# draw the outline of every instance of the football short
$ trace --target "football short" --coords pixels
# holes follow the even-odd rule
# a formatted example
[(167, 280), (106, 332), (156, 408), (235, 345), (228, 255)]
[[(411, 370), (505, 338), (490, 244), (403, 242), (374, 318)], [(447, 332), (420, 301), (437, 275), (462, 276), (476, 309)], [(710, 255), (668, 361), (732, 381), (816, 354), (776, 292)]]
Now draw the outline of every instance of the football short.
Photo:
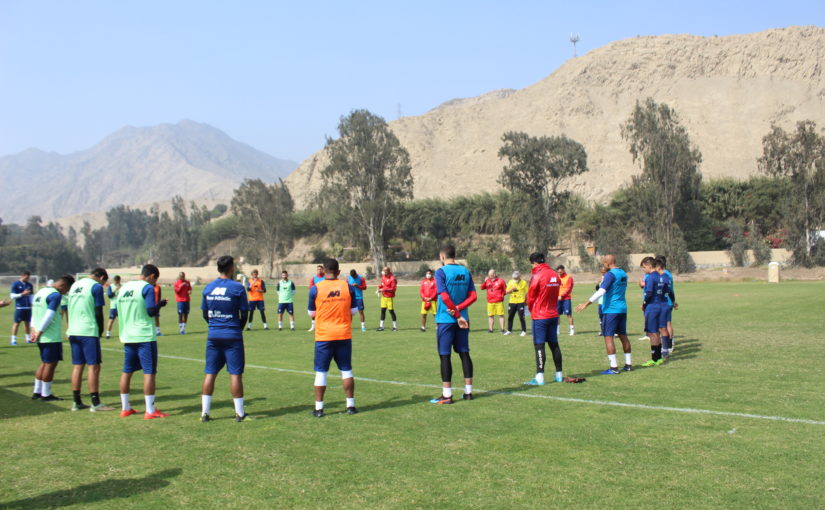
[(534, 319), (532, 322), (532, 332), (534, 344), (539, 345), (546, 343), (557, 343), (558, 341), (557, 330), (559, 322), (559, 318), (551, 318), (547, 319)]
[(278, 306), (277, 312), (278, 314), (282, 314), (286, 311), (289, 315), (294, 315), (294, 303), (279, 303)]
[(504, 311), (503, 302), (491, 303), (487, 302), (487, 316), (493, 316), (497, 315), (504, 316)]
[(668, 305), (667, 307), (666, 316), (666, 321), (668, 322), (672, 322), (672, 315), (673, 307), (672, 305)]
[(30, 322), (31, 320), (32, 313), (31, 309), (18, 309), (16, 308), (14, 312), (13, 322), (15, 323), (26, 322)]
[(647, 305), (644, 312), (645, 326), (645, 333), (659, 333), (659, 329), (667, 327), (667, 312), (670, 307), (657, 305)]
[(608, 336), (613, 337), (619, 335), (627, 335), (626, 325), (627, 313), (609, 313), (607, 314), (603, 314), (602, 321), (602, 336)]
[(470, 352), (469, 343), (469, 329), (463, 329), (459, 327), (457, 323), (442, 323), (437, 325), (437, 346), (439, 355), (450, 355), (452, 349), (457, 353)]
[(249, 301), (249, 310), (252, 311), (256, 310), (265, 311), (265, 303), (262, 299), (261, 301)]
[(429, 304), (429, 309), (426, 308), (427, 303), (423, 301), (422, 300), (421, 307), (421, 315), (425, 315), (428, 313), (432, 313), (430, 314), (435, 315), (437, 306), (437, 302), (431, 301)]
[(153, 341), (148, 342), (132, 343), (123, 343), (124, 353), (124, 360), (123, 373), (132, 373), (142, 369), (144, 374), (156, 374), (158, 357), (157, 342)]
[(102, 361), (102, 357), (99, 337), (75, 336), (70, 336), (69, 338), (72, 354), (72, 365), (99, 365)]
[(352, 366), (351, 362), (352, 354), (352, 342), (350, 338), (345, 340), (325, 341), (315, 342), (314, 369), (317, 372), (328, 372), (333, 358), (337, 366), (340, 371), (352, 371)]
[(51, 342), (47, 343), (39, 343), (37, 344), (39, 348), (41, 360), (44, 363), (56, 363), (63, 360), (63, 346), (62, 342)]
[(109, 319), (112, 320), (116, 319), (118, 316), (117, 308), (110, 308), (109, 313)]
[(356, 298), (355, 303), (356, 303), (356, 307), (359, 311), (363, 311), (365, 308), (363, 298)]
[(572, 315), (572, 300), (568, 299), (566, 300), (559, 300), (557, 304), (557, 311), (559, 315)]
[(190, 312), (190, 302), (186, 301), (188, 302), (177, 302), (177, 313), (182, 315), (186, 314), (187, 316)]
[(205, 374), (217, 374), (225, 365), (230, 375), (239, 375), (243, 374), (245, 366), (245, 354), (243, 340), (207, 340), (206, 345), (206, 359)]
[(380, 302), (380, 308), (385, 308), (389, 310), (394, 310), (394, 297), (386, 297), (382, 296)]

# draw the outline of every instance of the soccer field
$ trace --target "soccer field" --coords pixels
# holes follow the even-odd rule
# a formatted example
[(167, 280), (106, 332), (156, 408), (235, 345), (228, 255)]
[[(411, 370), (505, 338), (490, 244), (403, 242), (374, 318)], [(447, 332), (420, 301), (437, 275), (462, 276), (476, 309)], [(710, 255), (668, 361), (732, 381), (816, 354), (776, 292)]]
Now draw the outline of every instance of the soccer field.
[[(641, 311), (634, 306), (628, 320), (636, 370), (616, 376), (598, 375), (607, 365), (594, 307), (576, 316), (576, 337), (561, 336), (566, 374), (587, 377), (586, 383), (523, 387), (534, 374), (533, 350), (529, 338), (487, 333), (483, 299), (472, 307), (471, 351), (475, 365), (475, 400), (443, 407), (428, 404), (440, 387), (434, 328), (421, 333), (417, 287), (402, 287), (397, 302), (401, 332), (376, 332), (378, 299), (369, 290), (365, 293), (369, 332), (353, 331), (358, 415), (346, 416), (340, 379), (331, 372), (326, 418), (313, 418), (312, 336), (304, 307), (307, 289), (298, 289), (296, 312), (298, 332), (262, 331), (258, 317), (246, 340), (247, 366), (245, 376), (247, 411), (257, 419), (236, 424), (225, 372), (218, 379), (210, 424), (199, 421), (205, 330), (203, 319), (195, 317), (186, 336), (178, 335), (173, 307), (164, 309), (156, 405), (171, 417), (144, 422), (139, 414), (122, 420), (117, 413), (70, 412), (70, 353), (66, 342), (53, 389), (65, 402), (47, 403), (30, 400), (33, 374), (39, 360), (35, 345), (8, 346), (12, 308), (0, 309), (0, 438), (3, 454), (0, 478), (0, 508), (74, 507), (79, 508), (243, 508), (331, 507), (340, 508), (753, 508), (813, 508), (825, 506), (825, 382), (823, 336), (825, 282), (784, 282), (779, 285), (748, 283), (679, 283), (676, 290), (681, 309), (674, 313), (677, 350), (666, 365), (646, 369), (639, 366), (650, 357), (646, 342), (640, 341)], [(102, 401), (119, 408), (117, 380), (123, 363), (117, 339), (103, 340)], [(144, 410), (138, 374), (131, 389), (134, 407)], [(460, 361), (454, 355), (454, 388), (462, 387)], [(270, 329), (278, 325), (272, 301), (267, 304)], [(576, 304), (586, 298), (581, 291), (573, 297)]]

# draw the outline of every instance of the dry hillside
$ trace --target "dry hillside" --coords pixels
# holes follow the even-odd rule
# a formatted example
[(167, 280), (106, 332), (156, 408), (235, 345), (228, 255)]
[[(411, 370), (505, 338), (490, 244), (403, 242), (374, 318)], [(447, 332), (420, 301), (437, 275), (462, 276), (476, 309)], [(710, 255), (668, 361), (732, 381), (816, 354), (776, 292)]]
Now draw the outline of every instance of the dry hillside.
[[(702, 173), (709, 177), (745, 177), (756, 172), (756, 159), (761, 152), (761, 140), (773, 122), (788, 128), (800, 119), (812, 119), (825, 128), (825, 85), (822, 66), (825, 55), (825, 29), (817, 27), (791, 27), (752, 34), (723, 37), (702, 37), (687, 35), (641, 37), (618, 41), (568, 61), (547, 78), (525, 89), (495, 91), (476, 98), (450, 101), (420, 116), (401, 118), (390, 125), (412, 157), (416, 197), (445, 197), (498, 189), (496, 181), (503, 165), (497, 156), (503, 132), (510, 130), (524, 131), (532, 135), (566, 135), (582, 143), (588, 152), (590, 171), (571, 184), (573, 189), (592, 199), (603, 199), (637, 172), (620, 133), (620, 126), (628, 117), (636, 101), (650, 96), (675, 108), (703, 156)], [(322, 151), (305, 160), (287, 179), (300, 205), (319, 184), (318, 171), (325, 163)], [(442, 185), (445, 172), (457, 177), (448, 188)]]

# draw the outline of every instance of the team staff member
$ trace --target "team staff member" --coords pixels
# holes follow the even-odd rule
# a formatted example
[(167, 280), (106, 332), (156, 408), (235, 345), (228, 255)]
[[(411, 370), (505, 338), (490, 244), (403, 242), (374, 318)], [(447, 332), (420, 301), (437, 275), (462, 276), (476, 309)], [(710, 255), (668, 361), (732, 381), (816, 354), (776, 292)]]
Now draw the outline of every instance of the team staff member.
[(64, 275), (56, 280), (51, 287), (46, 287), (38, 291), (34, 297), (32, 315), (32, 341), (37, 343), (40, 353), (41, 363), (36, 372), (32, 399), (39, 399), (43, 401), (49, 401), (64, 400), (51, 394), (51, 387), (55, 371), (58, 364), (63, 358), (61, 320), (59, 313), (63, 295), (67, 294), (75, 279), (69, 275)]
[(577, 312), (583, 311), (594, 302), (603, 301), (600, 305), (601, 322), (601, 333), (604, 338), (609, 364), (609, 368), (601, 373), (607, 375), (619, 375), (614, 337), (618, 336), (621, 342), (625, 358), (625, 365), (622, 371), (632, 371), (631, 345), (626, 332), (627, 312), (626, 294), (628, 279), (626, 272), (617, 266), (615, 255), (609, 254), (602, 259), (602, 280), (597, 290), (588, 301), (576, 307)]
[(315, 409), (312, 415), (319, 418), (324, 416), (324, 399), (327, 383), (327, 375), (333, 358), (341, 374), (346, 400), (346, 413), (352, 415), (358, 412), (355, 406), (354, 383), (351, 360), (352, 354), (352, 346), (351, 319), (357, 312), (355, 288), (344, 281), (337, 279), (340, 272), (338, 261), (330, 258), (324, 261), (325, 279), (315, 284), (310, 290), (308, 305), (308, 314), (316, 320), (314, 365), (315, 375), (314, 389), (315, 395)]
[(245, 356), (243, 340), (243, 331), (248, 315), (248, 304), (246, 290), (242, 284), (234, 280), (235, 269), (233, 256), (221, 256), (217, 262), (219, 277), (204, 288), (201, 308), (204, 319), (208, 325), (206, 352), (205, 378), (202, 387), (202, 407), (201, 422), (210, 422), (211, 402), (217, 375), (225, 365), (230, 375), (230, 385), (235, 411), (235, 421), (240, 422), (247, 418), (244, 407), (243, 375), (245, 364)]
[(130, 386), (132, 375), (136, 370), (142, 370), (144, 375), (143, 388), (146, 409), (144, 415), (145, 420), (164, 418), (170, 416), (155, 407), (156, 378), (158, 359), (157, 339), (153, 329), (153, 316), (157, 314), (160, 308), (166, 305), (167, 301), (155, 302), (154, 286), (159, 278), (159, 270), (155, 265), (147, 264), (142, 268), (140, 279), (125, 284), (117, 301), (118, 315), (120, 319), (119, 337), (124, 349), (124, 365), (120, 380), (121, 417), (127, 417), (138, 412), (130, 406)]
[[(68, 316), (69, 324), (67, 332), (72, 352), (73, 371), (71, 377), (73, 396), (73, 411), (89, 408), (92, 412), (113, 410), (113, 408), (105, 405), (100, 401), (99, 386), (100, 366), (102, 362), (100, 339), (103, 329), (104, 285), (108, 279), (108, 272), (102, 268), (95, 268), (88, 277), (78, 280), (71, 286), (68, 296)], [(84, 368), (88, 365), (87, 383), (92, 403), (91, 408), (81, 401), (81, 388)]]
[(574, 282), (572, 276), (566, 272), (564, 265), (559, 265), (556, 269), (557, 274), (559, 275), (560, 285), (558, 308), (559, 318), (563, 315), (567, 315), (569, 324), (569, 335), (574, 337), (574, 320), (572, 314), (572, 291), (574, 286)]
[(179, 319), (179, 331), (181, 335), (186, 334), (185, 328), (188, 321), (188, 317), (190, 312), (190, 305), (192, 289), (191, 283), (187, 280), (184, 272), (180, 272), (174, 286), (174, 290), (177, 307), (177, 311)]
[(545, 351), (545, 344), (549, 345), (556, 369), (555, 382), (562, 382), (562, 355), (558, 342), (557, 334), (558, 322), (558, 295), (560, 284), (558, 274), (545, 263), (545, 255), (541, 253), (532, 253), (529, 258), (533, 268), (527, 296), (527, 302), (532, 318), (532, 329), (536, 363), (536, 377), (524, 384), (541, 386), (545, 384), (544, 376), (546, 356)]
[(422, 322), (420, 328), (422, 332), (426, 332), (427, 313), (429, 312), (435, 319), (435, 315), (437, 306), (437, 286), (431, 270), (426, 270), (425, 277), (420, 284), (420, 296), (422, 300), (421, 311)]
[(260, 310), (261, 318), (265, 330), (268, 330), (266, 319), (264, 295), (266, 292), (266, 286), (265, 281), (259, 278), (257, 269), (251, 272), (251, 277), (247, 282), (246, 288), (248, 292), (249, 310), (249, 318), (246, 327), (247, 331), (251, 329), (255, 309)]
[(430, 403), (441, 405), (453, 403), (452, 392), (452, 370), (451, 351), (455, 351), (461, 358), (465, 385), (463, 399), (472, 401), (473, 364), (470, 356), (469, 339), (469, 317), (467, 308), (478, 299), (472, 276), (468, 269), (455, 261), (456, 251), (454, 246), (446, 245), (440, 250), (439, 257), (443, 266), (435, 272), (438, 296), (438, 307), (436, 315), (437, 331), (437, 346), (440, 359), (442, 390), (441, 396), (430, 400)]
[(508, 317), (508, 328), (505, 335), (511, 334), (512, 330), (514, 317), (518, 312), (521, 328), (521, 337), (526, 336), (527, 330), (525, 320), (525, 306), (528, 289), (528, 283), (522, 279), (519, 271), (512, 272), (512, 278), (507, 284), (506, 294), (509, 294)]
[(294, 296), (296, 288), (294, 282), (289, 279), (288, 271), (284, 270), (281, 274), (281, 279), (276, 285), (276, 291), (279, 297), (278, 312), (278, 328), (280, 332), (283, 327), (283, 316), (285, 310), (288, 314), (290, 319), (290, 327), (291, 331), (295, 331), (294, 312)]
[(494, 269), (489, 269), (488, 276), (482, 284), (481, 288), (487, 292), (488, 333), (494, 333), (494, 317), (498, 316), (502, 334), (505, 334), (503, 301), (506, 293), (506, 284), (504, 280), (498, 277)]
[(356, 304), (360, 315), (361, 327), (361, 332), (366, 332), (365, 314), (364, 309), (363, 291), (366, 290), (367, 286), (365, 278), (357, 273), (356, 269), (351, 269), (347, 282), (355, 289), (356, 295)]
[[(316, 274), (310, 280), (309, 287), (311, 288), (319, 282), (325, 279), (324, 269), (323, 265), (318, 265), (316, 268)], [(311, 326), (308, 331), (310, 332), (314, 331), (315, 327), (315, 322), (316, 321), (312, 320)]]
[(19, 280), (12, 283), (11, 288), (10, 297), (15, 303), (15, 308), (13, 322), (11, 332), (10, 344), (13, 346), (17, 345), (16, 338), (20, 323), (22, 322), (26, 333), (25, 338), (27, 343), (31, 341), (30, 328), (31, 314), (33, 286), (29, 281), (30, 275), (30, 271), (24, 271), (21, 275)]
[(393, 326), (392, 331), (398, 331), (396, 314), (394, 308), (394, 298), (396, 294), (398, 282), (396, 278), (389, 267), (385, 266), (382, 271), (382, 275), (377, 292), (381, 297), (380, 304), (381, 308), (380, 323), (377, 331), (383, 331), (386, 313), (388, 309), (392, 318)]
[(107, 288), (107, 295), (110, 301), (109, 315), (106, 330), (106, 338), (110, 338), (114, 322), (117, 318), (117, 313), (116, 302), (119, 291), (121, 287), (121, 279), (120, 275), (113, 276), (113, 282)]

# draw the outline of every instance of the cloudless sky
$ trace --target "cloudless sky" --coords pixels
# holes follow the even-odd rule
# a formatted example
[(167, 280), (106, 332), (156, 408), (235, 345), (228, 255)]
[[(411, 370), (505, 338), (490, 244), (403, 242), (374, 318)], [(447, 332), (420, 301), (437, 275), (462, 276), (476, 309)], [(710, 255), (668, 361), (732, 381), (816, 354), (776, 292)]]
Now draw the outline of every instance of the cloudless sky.
[(522, 88), (543, 79), (572, 55), (569, 32), (580, 33), (579, 54), (620, 39), (642, 35), (685, 33), (707, 36), (749, 33), (792, 25), (825, 25), (825, 0), (741, 1), (501, 1), (468, 0), (267, 2), (263, 1), (68, 1), (0, 0), (0, 156), (32, 147), (64, 153), (85, 149), (124, 125), (146, 126), (188, 118), (213, 125), (239, 140), (278, 157), (300, 161), (323, 146), (325, 135), (335, 135), (339, 117), (354, 108), (366, 108), (391, 120), (401, 115), (419, 115), (449, 99), (474, 96), (499, 88)]

